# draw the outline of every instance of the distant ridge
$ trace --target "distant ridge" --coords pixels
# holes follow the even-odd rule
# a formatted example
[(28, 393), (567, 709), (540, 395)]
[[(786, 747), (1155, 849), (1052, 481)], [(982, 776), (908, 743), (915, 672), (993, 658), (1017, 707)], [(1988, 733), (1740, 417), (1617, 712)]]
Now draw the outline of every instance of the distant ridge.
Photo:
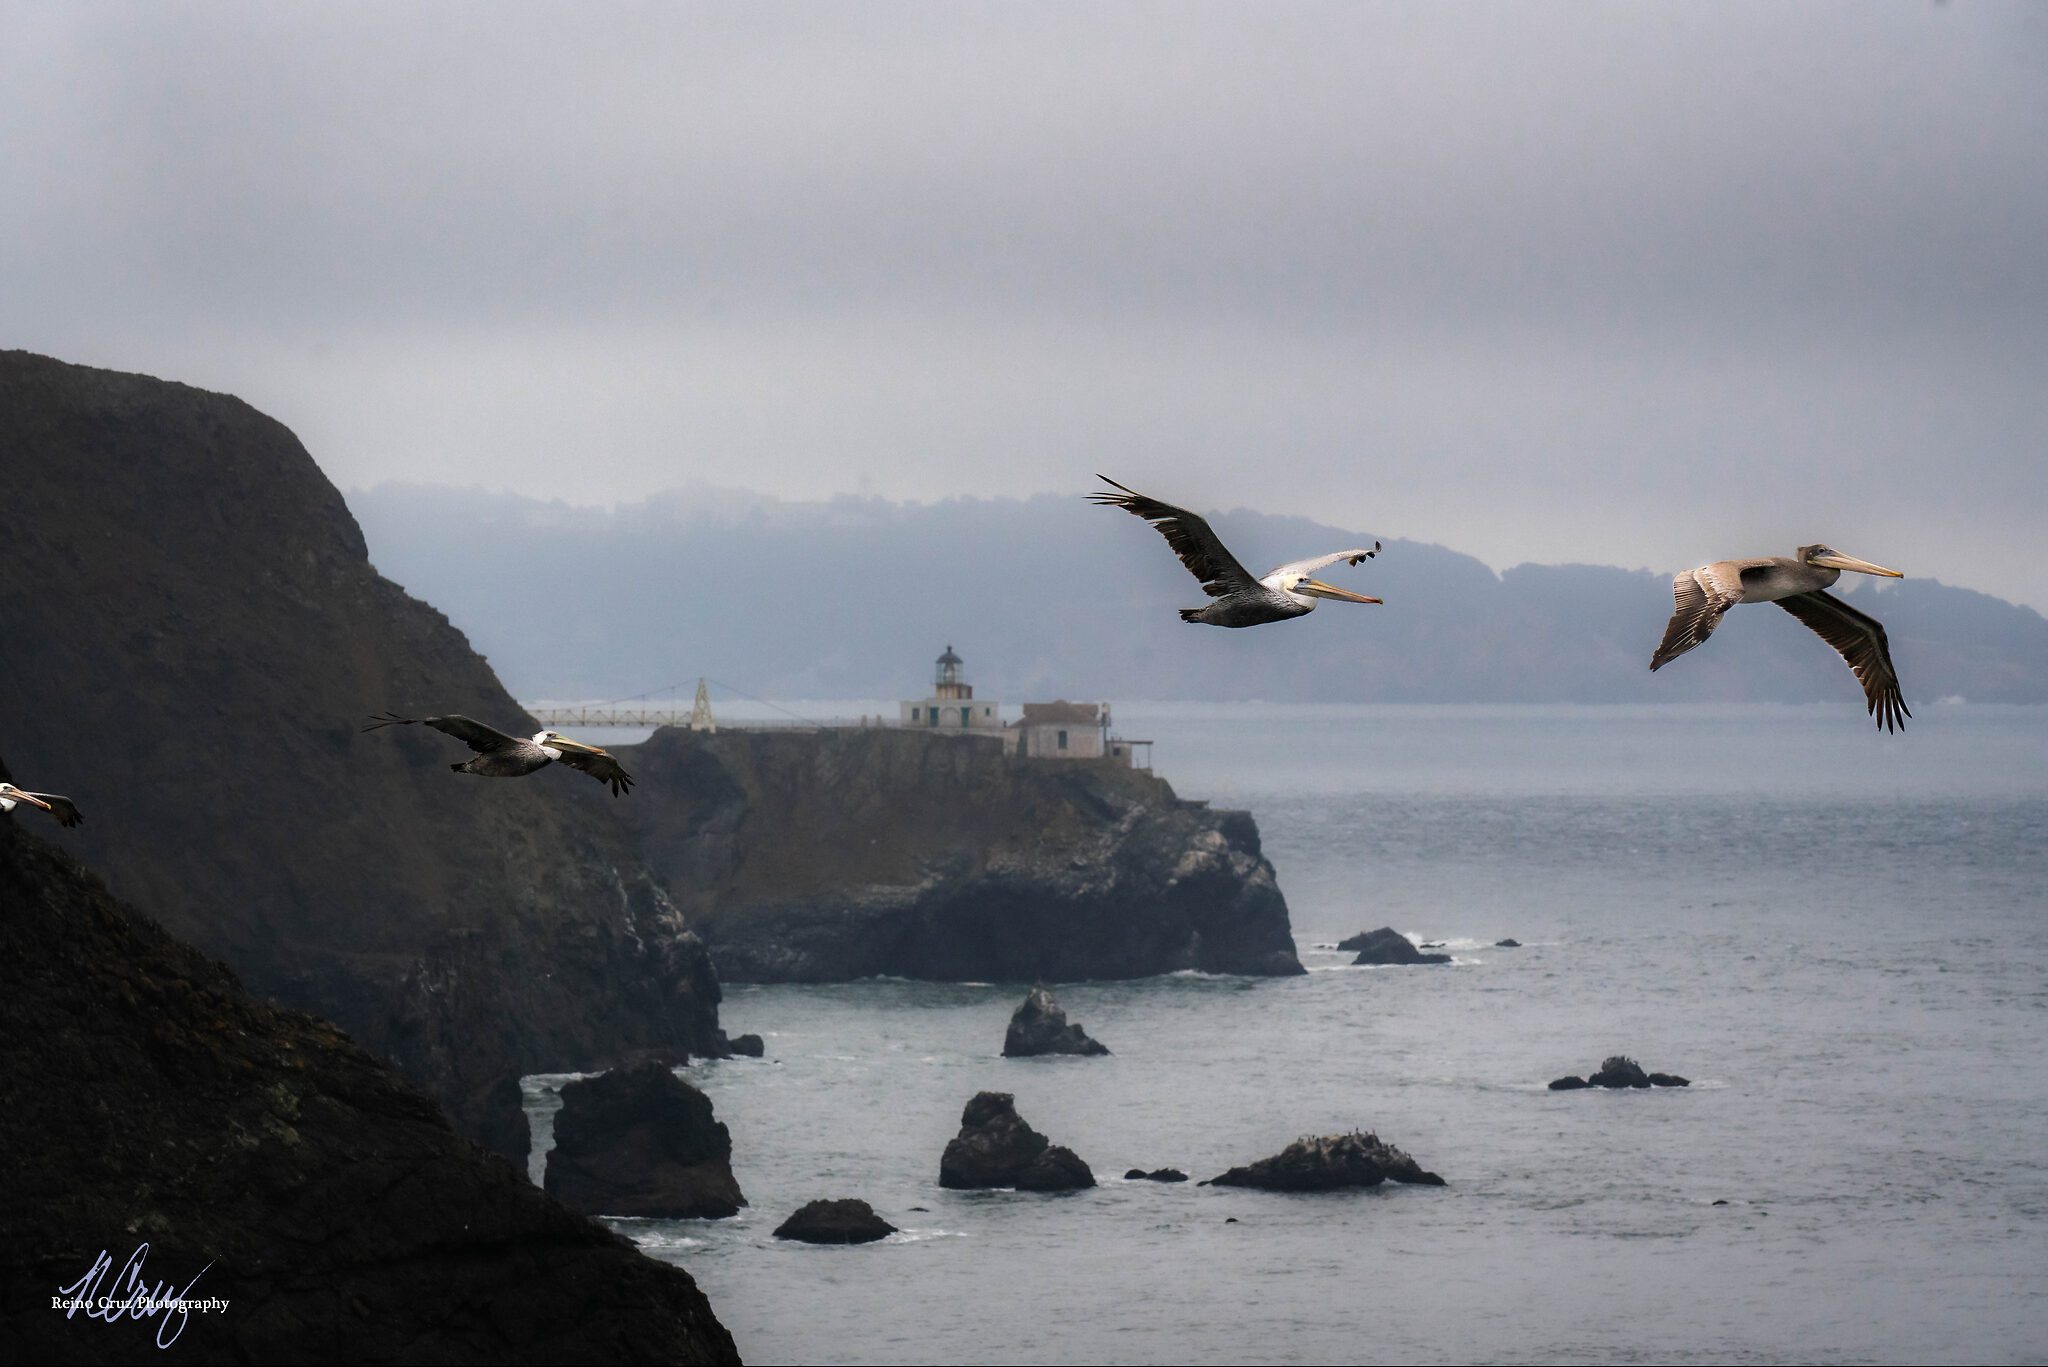
[[(1860, 692), (1839, 660), (1786, 613), (1733, 612), (1711, 646), (1652, 678), (1646, 664), (1671, 609), (1669, 574), (1591, 565), (1521, 565), (1498, 575), (1470, 555), (1369, 530), (1236, 510), (1211, 519), (1253, 569), (1312, 550), (1386, 539), (1381, 557), (1334, 580), (1386, 599), (1385, 608), (1330, 604), (1299, 623), (1235, 632), (1184, 625), (1175, 610), (1202, 602), (1199, 589), (1154, 537), (1072, 496), (903, 504), (850, 497), (804, 504), (726, 490), (676, 492), (608, 511), (449, 487), (384, 485), (347, 494), (379, 570), (446, 610), (522, 696), (607, 697), (706, 673), (775, 697), (890, 697), (921, 684), (940, 645), (956, 642), (983, 690), (1013, 703), (1028, 698), (1466, 702), (1836, 701), (1861, 708)], [(1909, 701), (2048, 702), (2048, 620), (2031, 609), (1941, 582), (1907, 562), (1908, 580), (1840, 589), (1885, 622)], [(1791, 547), (1756, 546), (1730, 553), (1787, 554)]]

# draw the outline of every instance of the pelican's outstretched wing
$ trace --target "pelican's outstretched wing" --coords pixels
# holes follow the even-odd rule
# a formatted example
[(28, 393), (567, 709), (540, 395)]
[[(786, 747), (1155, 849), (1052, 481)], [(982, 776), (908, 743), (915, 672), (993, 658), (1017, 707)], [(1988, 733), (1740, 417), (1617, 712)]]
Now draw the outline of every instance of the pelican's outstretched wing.
[(1267, 573), (1266, 579), (1283, 574), (1311, 575), (1317, 570), (1342, 561), (1354, 566), (1377, 555), (1382, 546), (1378, 540), (1371, 549), (1357, 548), (1329, 553), (1321, 556), (1289, 562), (1275, 567)]
[(1185, 509), (1141, 495), (1104, 476), (1097, 475), (1121, 493), (1098, 492), (1090, 496), (1092, 503), (1123, 508), (1153, 524), (1161, 533), (1185, 566), (1201, 581), (1203, 590), (1214, 598), (1258, 586), (1258, 582), (1228, 550), (1203, 518)]
[(1777, 600), (1779, 604), (1822, 638), (1844, 658), (1866, 693), (1867, 709), (1880, 727), (1896, 733), (1910, 713), (1903, 702), (1900, 687), (1889, 653), (1885, 629), (1877, 620), (1821, 590)]
[(559, 762), (578, 769), (610, 785), (614, 796), (619, 796), (630, 790), (633, 780), (616, 759), (602, 748), (583, 744), (554, 735), (546, 742), (547, 747), (560, 751)]
[(459, 714), (419, 718), (405, 718), (389, 712), (384, 717), (373, 719), (370, 725), (361, 729), (366, 732), (385, 726), (423, 724), (463, 741), (473, 751), (480, 754), (488, 753), (520, 743), (518, 739)]
[(72, 800), (66, 796), (47, 793), (28, 792), (24, 790), (27, 797), (38, 800), (45, 805), (53, 817), (66, 827), (74, 827), (82, 823), (83, 815)]
[(1719, 624), (1728, 609), (1742, 601), (1741, 570), (1730, 562), (1718, 562), (1677, 574), (1673, 582), (1675, 609), (1649, 667), (1653, 671), (1704, 642)]

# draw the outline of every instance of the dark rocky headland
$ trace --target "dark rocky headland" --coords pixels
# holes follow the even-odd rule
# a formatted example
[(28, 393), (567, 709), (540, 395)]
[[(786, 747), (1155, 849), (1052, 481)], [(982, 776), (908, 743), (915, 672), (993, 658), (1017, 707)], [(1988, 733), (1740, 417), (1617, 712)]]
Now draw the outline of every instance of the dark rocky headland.
[(722, 980), (837, 982), (880, 974), (939, 980), (1029, 981), (1130, 978), (1183, 970), (1269, 975), (1299, 974), (1286, 906), (1250, 815), (1180, 801), (1166, 782), (1150, 773), (1102, 763), (1008, 758), (996, 738), (881, 728), (808, 733), (662, 730), (630, 752), (629, 766), (641, 782), (620, 817), (633, 828), (663, 890), (711, 946)]
[(0, 544), (38, 573), (0, 575), (0, 733), (23, 784), (70, 793), (90, 817), (62, 843), (178, 937), (229, 963), (254, 992), (330, 1018), (437, 1098), (465, 1132), (524, 1153), (516, 1074), (594, 1069), (643, 1048), (716, 1052), (719, 990), (708, 956), (636, 852), (612, 796), (582, 775), (559, 769), (512, 782), (450, 774), (464, 747), (422, 727), (359, 735), (369, 712), (464, 713), (508, 731), (537, 730), (449, 620), (377, 573), (341, 496), (288, 429), (237, 399), (147, 377), (81, 367), (17, 351), (0, 353)]
[[(735, 1347), (690, 1278), (546, 1197), (518, 1169), (455, 1133), (432, 1101), (326, 1021), (254, 1000), (228, 972), (117, 899), (77, 862), (0, 815), (0, 1155), (0, 1362), (735, 1362)], [(224, 1311), (103, 1322), (50, 1309), (52, 1296), (83, 1283), (103, 1251), (109, 1260), (96, 1293), (125, 1295), (122, 1271), (143, 1244), (142, 1283), (229, 1301)]]

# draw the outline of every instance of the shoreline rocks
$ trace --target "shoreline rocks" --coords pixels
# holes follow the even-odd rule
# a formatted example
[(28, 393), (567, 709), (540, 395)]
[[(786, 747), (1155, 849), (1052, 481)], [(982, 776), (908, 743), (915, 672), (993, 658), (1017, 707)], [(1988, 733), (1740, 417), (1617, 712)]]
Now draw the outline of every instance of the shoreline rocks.
[(1415, 1159), (1394, 1146), (1383, 1143), (1373, 1132), (1354, 1132), (1341, 1135), (1304, 1137), (1289, 1145), (1281, 1153), (1246, 1166), (1237, 1167), (1200, 1185), (1249, 1187), (1268, 1191), (1310, 1192), (1379, 1185), (1386, 1181), (1435, 1186), (1447, 1185), (1440, 1176), (1422, 1169)]
[(548, 1156), (544, 1185), (548, 1193), (589, 1215), (725, 1219), (747, 1204), (730, 1167), (731, 1143), (728, 1128), (714, 1119), (710, 1099), (659, 1062), (649, 1062), (566, 1084), (561, 1090), (562, 1106), (554, 1121), (555, 1146)]
[(866, 1201), (856, 1199), (812, 1200), (794, 1213), (773, 1231), (773, 1237), (818, 1244), (857, 1244), (878, 1241), (899, 1230), (880, 1217)]
[(983, 1091), (969, 1101), (963, 1111), (960, 1133), (948, 1143), (941, 1159), (940, 1186), (953, 1189), (1013, 1188), (1029, 1191), (1062, 1191), (1093, 1187), (1096, 1183), (1088, 1165), (1069, 1149), (1053, 1145), (1017, 1114), (1013, 1094)]
[(1177, 1183), (1189, 1181), (1188, 1174), (1180, 1170), (1172, 1168), (1162, 1168), (1149, 1171), (1133, 1167), (1124, 1174), (1126, 1181), (1146, 1180), (1164, 1183)]
[(1070, 1023), (1063, 1009), (1043, 985), (1035, 985), (1014, 1013), (1009, 1024), (1002, 1053), (1004, 1057), (1028, 1057), (1048, 1055), (1100, 1056), (1110, 1054), (1109, 1049), (1087, 1035), (1078, 1024)]
[(1453, 960), (1449, 954), (1421, 952), (1407, 937), (1390, 927), (1383, 927), (1376, 930), (1359, 933), (1337, 943), (1336, 949), (1357, 952), (1353, 965), (1391, 965), (1448, 964)]
[(1589, 1077), (1570, 1075), (1552, 1080), (1547, 1090), (1562, 1091), (1596, 1087), (1611, 1089), (1646, 1089), (1652, 1087), (1688, 1087), (1689, 1079), (1676, 1075), (1658, 1072), (1646, 1072), (1632, 1058), (1616, 1054), (1605, 1059), (1600, 1068)]
[[(0, 1362), (404, 1362), (461, 1363), (738, 1362), (735, 1346), (691, 1278), (547, 1196), (519, 1169), (458, 1134), (427, 1095), (328, 1021), (258, 999), (232, 973), (121, 900), (71, 857), (0, 816), (0, 1145), (8, 1167), (0, 1219)], [(114, 1272), (131, 1256), (142, 1286), (227, 1302), (220, 1314), (110, 1316), (97, 1324), (48, 1310), (53, 1290), (78, 1283), (101, 1249), (113, 1260), (100, 1292), (121, 1295)]]

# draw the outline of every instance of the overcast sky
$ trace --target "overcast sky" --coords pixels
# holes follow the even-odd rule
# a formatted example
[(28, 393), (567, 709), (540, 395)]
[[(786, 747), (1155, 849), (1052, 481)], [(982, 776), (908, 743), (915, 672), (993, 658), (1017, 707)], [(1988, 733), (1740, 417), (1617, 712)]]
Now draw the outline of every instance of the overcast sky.
[(342, 488), (424, 479), (600, 504), (699, 481), (806, 499), (847, 491), (913, 498), (1087, 490), (1094, 471), (1198, 508), (1247, 506), (1452, 545), (1494, 563), (1576, 560), (1670, 569), (1824, 539), (1853, 554), (2048, 608), (2048, 578), (2031, 569), (2048, 523), (2048, 6), (1956, 3), (1634, 5), (1006, 4), (0, 4), (0, 343), (235, 392), (292, 426)]

